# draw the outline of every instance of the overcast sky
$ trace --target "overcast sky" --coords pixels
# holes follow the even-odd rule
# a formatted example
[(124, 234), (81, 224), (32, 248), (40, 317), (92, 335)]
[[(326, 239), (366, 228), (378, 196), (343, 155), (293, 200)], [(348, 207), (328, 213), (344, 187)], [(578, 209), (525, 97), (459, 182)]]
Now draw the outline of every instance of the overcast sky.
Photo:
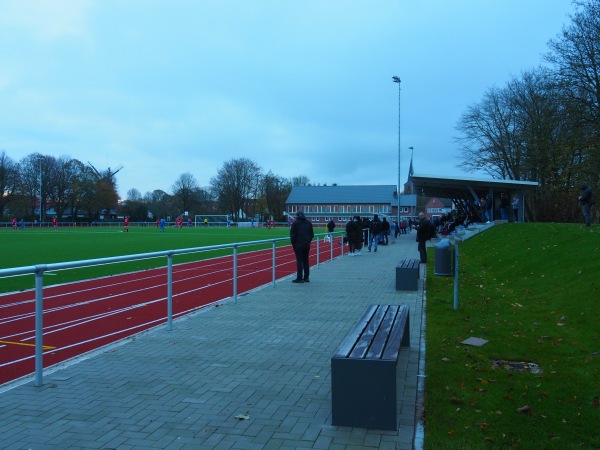
[(123, 167), (117, 176), (119, 192), (123, 198), (132, 187), (143, 193), (157, 189), (168, 191), (182, 173), (191, 172), (201, 186), (207, 186), (226, 160), (249, 158), (264, 170), (286, 178), (305, 174), (313, 184), (396, 184), (398, 179), (398, 85), (391, 80), (394, 75), (401, 77), (400, 138), (402, 179), (404, 183), (413, 146), (415, 173), (470, 176), (459, 169), (456, 123), (468, 106), (480, 101), (489, 87), (503, 87), (510, 78), (541, 64), (549, 40), (555, 38), (574, 10), (570, 0), (446, 0), (344, 1), (146, 0), (0, 0), (0, 150), (16, 161), (34, 152), (56, 156), (67, 155), (102, 170)]

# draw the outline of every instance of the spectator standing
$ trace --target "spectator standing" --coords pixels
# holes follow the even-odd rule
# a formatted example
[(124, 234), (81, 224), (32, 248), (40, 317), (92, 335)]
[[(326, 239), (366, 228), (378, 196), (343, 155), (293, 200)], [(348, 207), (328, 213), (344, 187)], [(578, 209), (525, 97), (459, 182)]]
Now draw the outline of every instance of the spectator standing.
[(419, 219), (414, 226), (417, 232), (416, 236), (416, 240), (418, 243), (418, 249), (420, 256), (420, 263), (427, 263), (427, 259), (426, 242), (430, 240), (435, 231), (433, 224), (426, 218), (425, 214), (421, 212), (419, 215)]
[(487, 210), (486, 199), (483, 197), (482, 197), (479, 202), (479, 207), (481, 218), (483, 223), (487, 222)]
[(381, 229), (382, 235), (382, 245), (388, 245), (389, 241), (390, 227), (390, 223), (388, 222), (386, 217), (383, 217), (382, 222), (382, 231)]
[(580, 188), (582, 192), (579, 197), (579, 201), (584, 219), (585, 226), (591, 226), (591, 207), (593, 203), (592, 194), (592, 189), (586, 184), (582, 184)]
[(517, 195), (514, 195), (513, 197), (512, 206), (514, 217), (515, 222), (519, 222), (519, 199)]
[(501, 193), (500, 200), (500, 209), (501, 219), (504, 220), (508, 220), (508, 214), (509, 200), (505, 193)]
[(396, 219), (395, 218), (393, 222), (394, 236), (395, 240), (398, 236), (400, 230), (399, 227), (398, 223)]
[(488, 223), (493, 221), (493, 213), (494, 203), (492, 194), (491, 193), (486, 196), (486, 203), (485, 201), (486, 207), (486, 213), (487, 221)]
[(363, 240), (362, 227), (362, 221), (360, 217), (359, 216), (355, 216), (354, 220), (356, 225), (356, 230), (355, 251), (355, 255), (359, 256), (362, 255)]
[(346, 232), (346, 239), (349, 247), (349, 251), (348, 256), (355, 256), (356, 242), (358, 238), (357, 237), (358, 232), (357, 225), (354, 218), (350, 218), (346, 224), (345, 230)]
[(312, 223), (307, 219), (302, 211), (298, 211), (296, 214), (296, 218), (290, 228), (290, 240), (296, 256), (297, 272), (297, 277), (291, 282), (296, 283), (300, 283), (309, 282), (309, 274), (310, 270), (309, 263), (309, 257), (311, 241), (314, 237), (314, 233)]
[(327, 229), (329, 234), (328, 237), (330, 243), (333, 243), (333, 233), (335, 229), (336, 225), (332, 217), (327, 224)]
[(374, 243), (374, 252), (377, 252), (378, 245), (381, 239), (381, 232), (382, 228), (381, 224), (381, 220), (379, 219), (377, 214), (375, 214), (370, 224), (370, 229), (371, 235), (369, 239), (368, 249), (369, 253), (371, 251), (372, 243)]
[(362, 230), (363, 246), (368, 246), (369, 244), (370, 230), (370, 219), (367, 217), (363, 217), (361, 222), (362, 224)]

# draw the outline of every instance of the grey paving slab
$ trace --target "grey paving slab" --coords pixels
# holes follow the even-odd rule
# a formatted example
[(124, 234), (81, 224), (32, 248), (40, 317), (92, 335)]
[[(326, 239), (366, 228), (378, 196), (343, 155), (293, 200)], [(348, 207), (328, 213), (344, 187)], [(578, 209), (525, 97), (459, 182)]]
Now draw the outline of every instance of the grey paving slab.
[[(424, 291), (422, 281), (418, 291), (395, 291), (395, 265), (401, 258), (419, 258), (414, 233), (400, 236), (375, 252), (353, 257), (345, 256), (312, 268), (310, 284), (292, 284), (289, 278), (239, 297), (236, 303), (229, 300), (174, 322), (173, 331), (160, 327), (44, 376), (44, 385), (36, 388), (32, 381), (0, 392), (0, 447), (9, 449), (92, 448), (138, 449), (147, 448), (203, 448), (246, 449), (263, 448), (318, 449), (387, 448), (406, 449), (419, 448), (423, 439), (418, 433), (422, 386), (423, 322)], [(331, 355), (368, 306), (375, 303), (410, 305), (411, 347), (402, 349), (398, 372), (401, 403), (399, 432), (331, 426)], [(248, 415), (248, 419), (236, 419), (239, 414)]]

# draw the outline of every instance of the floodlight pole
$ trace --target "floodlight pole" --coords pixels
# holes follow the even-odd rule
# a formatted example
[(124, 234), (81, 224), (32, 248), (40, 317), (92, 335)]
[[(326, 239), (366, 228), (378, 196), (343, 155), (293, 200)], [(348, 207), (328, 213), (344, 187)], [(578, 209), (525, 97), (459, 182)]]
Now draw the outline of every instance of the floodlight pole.
[(39, 222), (40, 228), (42, 225), (42, 176), (43, 178), (42, 171), (42, 158), (43, 158), (40, 154), (40, 157), (38, 161), (39, 163), (39, 170), (40, 174), (39, 181)]
[(398, 226), (400, 226), (401, 220), (401, 189), (402, 185), (401, 180), (401, 106), (401, 79), (397, 76), (392, 76), (393, 82), (398, 83), (398, 94), (399, 98), (398, 103), (398, 186), (397, 190), (398, 204)]

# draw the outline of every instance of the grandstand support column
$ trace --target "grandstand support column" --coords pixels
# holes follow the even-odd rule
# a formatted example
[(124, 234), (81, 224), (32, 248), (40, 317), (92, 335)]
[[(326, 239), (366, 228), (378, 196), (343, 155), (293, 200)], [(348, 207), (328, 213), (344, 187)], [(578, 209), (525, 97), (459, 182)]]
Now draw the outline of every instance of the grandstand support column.
[(398, 84), (398, 182), (397, 187), (398, 209), (397, 217), (398, 224), (400, 224), (401, 204), (401, 190), (402, 186), (401, 179), (401, 79), (397, 76), (392, 76), (393, 82)]

